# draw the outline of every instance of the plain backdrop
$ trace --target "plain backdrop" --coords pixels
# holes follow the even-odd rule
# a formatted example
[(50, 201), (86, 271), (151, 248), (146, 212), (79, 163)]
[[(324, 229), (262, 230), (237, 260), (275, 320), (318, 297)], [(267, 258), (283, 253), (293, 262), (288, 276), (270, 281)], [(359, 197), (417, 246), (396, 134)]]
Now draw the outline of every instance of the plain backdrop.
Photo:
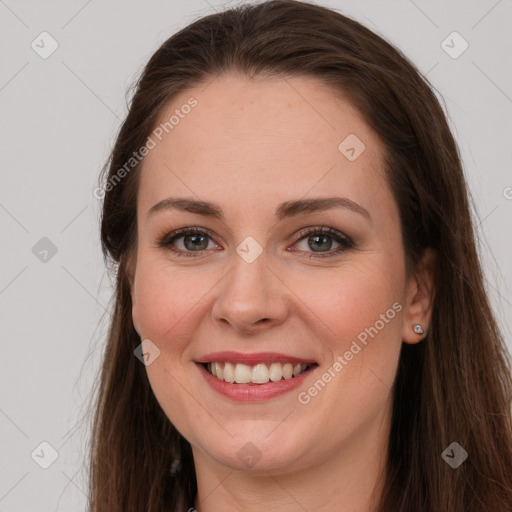
[[(126, 92), (152, 53), (165, 39), (197, 18), (236, 3), (224, 3), (214, 0), (159, 1), (93, 0), (0, 0), (0, 140), (0, 221), (2, 241), (0, 255), (0, 308), (3, 350), (0, 365), (0, 512), (79, 511), (86, 510), (86, 483), (83, 468), (88, 431), (78, 423), (93, 383), (105, 339), (111, 284), (105, 270), (99, 244), (99, 202), (92, 193), (126, 110)], [(316, 2), (334, 8), (358, 20), (396, 45), (426, 74), (442, 98), (459, 146), (478, 217), (476, 224), (489, 294), (510, 348), (511, 344), (512, 230), (512, 69), (510, 65), (512, 0), (431, 0), (363, 1), (335, 0)]]

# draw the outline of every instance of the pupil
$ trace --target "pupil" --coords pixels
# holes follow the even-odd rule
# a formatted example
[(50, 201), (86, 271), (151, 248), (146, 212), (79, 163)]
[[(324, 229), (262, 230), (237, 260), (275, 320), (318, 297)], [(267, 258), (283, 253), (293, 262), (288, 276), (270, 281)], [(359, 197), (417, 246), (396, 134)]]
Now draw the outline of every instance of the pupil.
[(309, 247), (313, 250), (318, 252), (317, 250), (318, 248), (322, 249), (322, 244), (325, 244), (327, 240), (331, 243), (327, 243), (327, 247), (323, 247), (326, 249), (330, 249), (331, 245), (332, 245), (332, 241), (328, 235), (316, 235), (310, 237), (310, 241), (312, 238), (314, 241), (314, 245), (310, 243), (308, 243)]
[[(200, 249), (205, 249), (207, 246), (207, 239), (208, 238), (203, 235), (199, 234), (196, 234), (192, 235), (186, 235), (184, 238), (184, 244), (187, 249), (195, 249), (193, 248)], [(190, 241), (192, 241), (192, 245), (189, 244)], [(203, 243), (204, 247), (201, 246), (201, 243)], [(204, 243), (206, 240), (206, 244)]]

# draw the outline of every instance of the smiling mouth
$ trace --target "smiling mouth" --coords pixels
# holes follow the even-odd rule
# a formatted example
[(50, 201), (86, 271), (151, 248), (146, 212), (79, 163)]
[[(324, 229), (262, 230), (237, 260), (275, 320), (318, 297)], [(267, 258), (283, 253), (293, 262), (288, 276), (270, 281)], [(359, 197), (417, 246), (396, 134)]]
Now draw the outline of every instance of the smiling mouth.
[(283, 380), (290, 380), (310, 370), (318, 365), (314, 363), (307, 364), (299, 363), (294, 364), (290, 363), (281, 363), (277, 362), (271, 363), (259, 363), (255, 365), (248, 365), (240, 363), (221, 362), (202, 363), (205, 369), (212, 375), (221, 381), (234, 384), (266, 384), (270, 382), (277, 382)]

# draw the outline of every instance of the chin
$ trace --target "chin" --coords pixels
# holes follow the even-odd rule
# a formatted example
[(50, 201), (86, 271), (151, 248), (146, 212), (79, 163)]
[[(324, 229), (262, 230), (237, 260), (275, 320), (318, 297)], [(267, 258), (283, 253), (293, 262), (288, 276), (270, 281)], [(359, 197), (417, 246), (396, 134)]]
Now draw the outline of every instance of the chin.
[(202, 446), (201, 451), (218, 462), (236, 471), (249, 471), (255, 474), (262, 472), (271, 472), (276, 473), (287, 471), (293, 468), (298, 468), (304, 464), (306, 455), (304, 448), (312, 445), (306, 439), (306, 431), (303, 435), (298, 432), (291, 436), (289, 430), (283, 425), (282, 433), (267, 433), (273, 430), (265, 428), (265, 433), (255, 432), (253, 427), (239, 432), (232, 437), (225, 432), (222, 440), (215, 444), (209, 443), (205, 438), (205, 444), (200, 442), (194, 444)]

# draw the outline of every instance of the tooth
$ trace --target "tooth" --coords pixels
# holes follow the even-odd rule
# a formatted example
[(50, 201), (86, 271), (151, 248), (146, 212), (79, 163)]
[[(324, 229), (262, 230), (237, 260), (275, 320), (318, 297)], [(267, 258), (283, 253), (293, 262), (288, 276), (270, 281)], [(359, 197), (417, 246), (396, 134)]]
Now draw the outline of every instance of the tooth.
[(292, 378), (293, 372), (293, 366), (291, 363), (287, 363), (283, 365), (283, 371), (282, 369), (283, 375), (284, 379), (288, 379)]
[(282, 365), (279, 363), (272, 363), (270, 366), (269, 372), (269, 376), (270, 380), (274, 382), (277, 381), (281, 380), (283, 375), (282, 372)]
[(309, 365), (298, 363), (297, 364), (287, 363), (283, 364), (279, 363), (271, 363), (269, 367), (264, 363), (260, 363), (253, 366), (240, 363), (220, 362), (208, 363), (207, 368), (210, 373), (218, 379), (230, 383), (245, 384), (249, 383), (260, 384), (266, 384), (270, 381), (275, 382), (279, 381), (283, 378), (288, 380), (299, 375), (307, 369)]
[(269, 371), (266, 364), (258, 364), (253, 367), (252, 371), (251, 380), (253, 383), (260, 384), (266, 384), (269, 380)]
[(217, 362), (213, 363), (213, 364), (215, 368), (215, 374), (219, 380), (224, 380), (224, 371), (221, 365), (221, 363)]
[(226, 362), (224, 366), (224, 371), (223, 378), (226, 382), (233, 383), (235, 380), (235, 368), (233, 364), (228, 362)]
[(251, 367), (247, 365), (238, 363), (239, 364), (236, 364), (234, 375), (234, 379), (236, 383), (249, 383), (251, 380)]

